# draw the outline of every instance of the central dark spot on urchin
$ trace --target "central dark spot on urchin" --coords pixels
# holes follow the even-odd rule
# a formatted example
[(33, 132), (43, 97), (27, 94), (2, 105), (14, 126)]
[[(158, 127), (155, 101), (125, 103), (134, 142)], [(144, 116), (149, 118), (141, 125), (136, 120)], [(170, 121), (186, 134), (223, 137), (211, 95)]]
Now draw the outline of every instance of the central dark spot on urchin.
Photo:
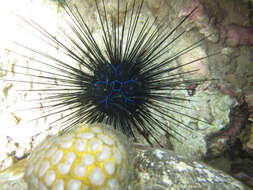
[(123, 116), (135, 113), (138, 107), (142, 104), (143, 100), (141, 97), (144, 95), (143, 88), (144, 85), (140, 78), (140, 69), (133, 67), (133, 64), (126, 62), (118, 62), (120, 63), (113, 64), (109, 63), (99, 64), (94, 72), (93, 80), (92, 85), (90, 90), (93, 97), (93, 104), (97, 106), (98, 111), (105, 113), (108, 115), (115, 115), (115, 113), (123, 118), (125, 117)]

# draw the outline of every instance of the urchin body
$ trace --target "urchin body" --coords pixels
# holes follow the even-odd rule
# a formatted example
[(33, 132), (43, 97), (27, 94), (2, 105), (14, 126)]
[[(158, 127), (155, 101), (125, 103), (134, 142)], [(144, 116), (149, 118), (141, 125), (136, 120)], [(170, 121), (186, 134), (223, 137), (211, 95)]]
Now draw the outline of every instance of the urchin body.
[(145, 84), (143, 80), (141, 80), (140, 75), (140, 70), (136, 68), (133, 68), (134, 65), (130, 63), (121, 63), (119, 62), (115, 64), (99, 65), (98, 71), (95, 71), (93, 77), (94, 79), (91, 86), (90, 91), (93, 97), (93, 104), (97, 106), (100, 111), (108, 114), (108, 116), (113, 118), (118, 113), (121, 118), (125, 117), (125, 115), (135, 114), (137, 107), (142, 105), (142, 100), (139, 98), (145, 96), (145, 92), (144, 88)]

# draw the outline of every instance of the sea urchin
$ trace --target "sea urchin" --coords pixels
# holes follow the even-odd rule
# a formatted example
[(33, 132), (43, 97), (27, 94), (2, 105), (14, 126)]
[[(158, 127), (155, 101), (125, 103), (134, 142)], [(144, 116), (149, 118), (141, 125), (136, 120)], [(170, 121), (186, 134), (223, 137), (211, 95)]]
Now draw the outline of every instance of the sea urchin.
[[(67, 112), (64, 118), (55, 120), (51, 125), (55, 124), (61, 120), (64, 132), (81, 123), (107, 123), (127, 135), (136, 138), (135, 131), (138, 131), (151, 145), (154, 141), (159, 144), (159, 136), (162, 130), (165, 134), (174, 136), (176, 127), (190, 128), (187, 125), (173, 117), (170, 113), (184, 114), (179, 111), (184, 107), (180, 103), (190, 99), (176, 96), (174, 92), (186, 90), (188, 85), (197, 85), (206, 80), (194, 79), (185, 79), (188, 75), (197, 70), (181, 71), (182, 66), (189, 65), (207, 57), (202, 57), (196, 60), (180, 65), (174, 64), (178, 57), (197, 47), (204, 38), (189, 46), (183, 48), (175, 54), (171, 55), (169, 50), (186, 31), (174, 34), (191, 13), (180, 21), (171, 31), (165, 21), (152, 20), (148, 17), (140, 21), (143, 0), (139, 4), (134, 0), (131, 6), (125, 4), (122, 17), (119, 10), (120, 4), (118, 0), (118, 8), (116, 16), (109, 15), (104, 0), (99, 4), (98, 0), (94, 0), (102, 34), (102, 43), (95, 38), (78, 9), (64, 1), (60, 4), (68, 16), (67, 22), (72, 35), (62, 29), (62, 34), (65, 38), (66, 42), (59, 40), (34, 21), (21, 18), (23, 22), (35, 29), (46, 39), (46, 43), (64, 53), (69, 59), (79, 65), (75, 66), (62, 58), (58, 58), (46, 52), (38, 50), (19, 44), (20, 46), (45, 58), (55, 64), (50, 64), (46, 61), (38, 60), (28, 56), (32, 60), (55, 72), (44, 69), (38, 69), (34, 67), (28, 67), (28, 69), (41, 72), (40, 76), (24, 73), (17, 73), (40, 79), (32, 83), (46, 86), (36, 91), (47, 91), (47, 96), (42, 100), (46, 103), (43, 107), (51, 111), (49, 115), (45, 112), (44, 117)], [(171, 105), (179, 107), (175, 110)], [(46, 88), (49, 84), (51, 88)]]

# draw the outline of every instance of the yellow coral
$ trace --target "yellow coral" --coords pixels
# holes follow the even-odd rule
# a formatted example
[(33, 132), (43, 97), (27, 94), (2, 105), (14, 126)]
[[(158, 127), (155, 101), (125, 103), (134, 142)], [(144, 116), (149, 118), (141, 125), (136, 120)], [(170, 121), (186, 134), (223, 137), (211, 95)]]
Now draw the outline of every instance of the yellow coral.
[(25, 179), (32, 190), (111, 190), (127, 189), (130, 178), (130, 156), (125, 144), (119, 141), (118, 136), (107, 130), (103, 130), (97, 127), (81, 127), (72, 133), (57, 137), (48, 139), (35, 149), (30, 158), (25, 174)]

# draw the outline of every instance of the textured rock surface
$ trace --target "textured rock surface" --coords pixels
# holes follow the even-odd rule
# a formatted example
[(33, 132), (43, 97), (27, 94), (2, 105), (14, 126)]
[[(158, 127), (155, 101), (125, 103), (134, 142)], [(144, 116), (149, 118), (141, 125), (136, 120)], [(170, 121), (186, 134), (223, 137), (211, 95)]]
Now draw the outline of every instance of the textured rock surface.
[(188, 125), (194, 127), (193, 130), (182, 130), (178, 129), (178, 132), (186, 138), (182, 138), (180, 143), (175, 138), (170, 141), (173, 145), (174, 150), (178, 153), (186, 155), (196, 159), (200, 159), (204, 155), (206, 155), (208, 149), (208, 145), (207, 139), (208, 135), (217, 133), (227, 125), (230, 121), (229, 117), (229, 113), (231, 108), (236, 105), (236, 101), (228, 96), (216, 91), (208, 90), (203, 87), (197, 90), (196, 95), (192, 102), (188, 102), (184, 105), (192, 109), (186, 109), (182, 111), (183, 113), (202, 120), (202, 121), (195, 120), (185, 117), (181, 117), (175, 114), (174, 117), (178, 119)]
[(142, 147), (136, 152), (138, 152), (136, 168), (138, 174), (137, 185), (137, 189), (150, 190), (164, 190), (166, 189), (181, 190), (185, 189), (190, 190), (210, 189), (215, 190), (250, 190), (250, 189), (237, 180), (222, 171), (216, 170), (209, 166), (203, 163), (199, 162), (177, 155), (173, 152), (164, 150), (156, 149), (151, 149), (147, 147)]
[(253, 125), (251, 122), (251, 125), (246, 126), (246, 127), (241, 134), (241, 138), (240, 138), (243, 145), (243, 149), (246, 151), (253, 157)]
[(26, 182), (25, 182), (23, 178), (25, 170), (26, 164), (26, 159), (22, 160), (23, 161), (18, 162), (11, 167), (0, 172), (0, 189), (3, 190), (28, 190), (28, 186)]
[(20, 178), (19, 180), (9, 180), (4, 183), (5, 184), (0, 184), (1, 190), (29, 190), (27, 185), (24, 181), (24, 180)]

